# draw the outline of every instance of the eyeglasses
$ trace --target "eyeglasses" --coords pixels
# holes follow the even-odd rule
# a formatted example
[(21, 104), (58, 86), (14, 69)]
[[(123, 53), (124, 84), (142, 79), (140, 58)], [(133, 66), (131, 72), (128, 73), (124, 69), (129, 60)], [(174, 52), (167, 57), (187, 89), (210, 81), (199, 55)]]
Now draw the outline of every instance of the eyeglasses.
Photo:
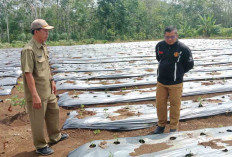
[(177, 37), (175, 36), (165, 36), (165, 39), (175, 39)]

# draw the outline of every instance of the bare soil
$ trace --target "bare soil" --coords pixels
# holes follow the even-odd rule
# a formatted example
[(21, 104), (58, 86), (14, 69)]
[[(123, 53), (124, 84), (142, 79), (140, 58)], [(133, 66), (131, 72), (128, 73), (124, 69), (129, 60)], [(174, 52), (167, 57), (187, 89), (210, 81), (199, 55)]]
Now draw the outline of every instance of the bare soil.
[(163, 150), (170, 148), (172, 145), (168, 145), (165, 143), (159, 143), (155, 144), (144, 144), (142, 145), (138, 148), (133, 151), (136, 151), (129, 154), (132, 156), (137, 156), (145, 154), (147, 154)]
[(112, 121), (125, 119), (132, 116), (139, 116), (142, 114), (140, 112), (134, 113), (136, 112), (129, 111), (129, 109), (120, 109), (116, 111), (115, 112), (115, 113), (119, 113), (121, 115), (109, 117)]
[[(10, 102), (5, 100), (17, 95), (19, 98), (23, 98), (23, 92), (19, 86), (21, 85), (17, 85), (13, 90), (11, 95), (7, 96), (0, 96), (0, 98), (4, 101), (0, 103), (0, 156), (9, 157), (35, 157), (40, 156), (35, 153), (35, 149), (33, 145), (30, 124), (29, 120), (28, 115), (24, 113), (24, 108), (17, 106), (12, 106), (12, 111), (9, 111)], [(154, 126), (149, 128), (129, 131), (111, 131), (103, 130), (98, 134), (94, 134), (94, 130), (86, 129), (76, 129), (62, 130), (62, 132), (68, 133), (70, 136), (68, 140), (62, 141), (57, 144), (52, 146), (55, 152), (52, 156), (55, 157), (65, 157), (70, 152), (80, 146), (86, 143), (90, 142), (94, 140), (104, 140), (113, 139), (116, 137), (120, 138), (125, 137), (144, 136), (152, 133), (156, 126)], [(226, 126), (231, 126), (231, 112), (226, 114), (220, 115), (202, 118), (181, 121), (179, 124), (179, 131), (193, 130), (205, 128), (214, 128)], [(94, 105), (90, 107), (95, 107), (112, 106), (142, 104), (151, 104), (155, 105), (155, 101), (144, 101), (142, 102), (135, 102), (115, 104)], [(60, 128), (65, 121), (70, 110), (62, 108), (60, 108)], [(204, 98), (219, 95), (225, 93), (215, 93), (217, 94), (212, 94), (188, 97), (184, 97), (183, 100), (197, 100), (199, 97)], [(149, 151), (153, 152), (158, 150), (151, 149), (142, 151), (143, 153)], [(169, 125), (166, 126), (165, 132), (169, 132)], [(138, 88), (153, 87), (151, 86), (141, 86)], [(107, 144), (105, 142), (100, 145), (103, 147)], [(139, 153), (139, 150), (134, 150), (136, 151), (131, 153)], [(22, 81), (21, 77), (18, 81)], [(227, 142), (231, 144), (231, 140)], [(59, 91), (58, 93), (64, 92)], [(163, 147), (166, 149), (166, 146)]]
[(96, 115), (96, 112), (83, 110), (84, 109), (78, 109), (78, 114), (77, 118), (80, 119), (84, 119), (84, 118)]
[(205, 147), (211, 147), (213, 149), (222, 149), (226, 147), (222, 146), (218, 146), (217, 143), (217, 142), (221, 142), (221, 140), (219, 139), (216, 139), (206, 142), (199, 143), (199, 145), (203, 145)]
[(75, 84), (75, 81), (72, 81), (69, 80), (65, 81), (65, 83)]

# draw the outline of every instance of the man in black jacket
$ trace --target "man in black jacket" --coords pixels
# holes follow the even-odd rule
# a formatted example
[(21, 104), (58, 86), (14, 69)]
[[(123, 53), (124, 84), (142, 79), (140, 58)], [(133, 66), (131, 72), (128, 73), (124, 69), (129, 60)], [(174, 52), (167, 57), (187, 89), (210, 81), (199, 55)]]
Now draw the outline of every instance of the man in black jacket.
[(159, 64), (157, 72), (157, 85), (156, 98), (156, 102), (158, 121), (158, 126), (154, 133), (159, 134), (163, 133), (167, 122), (167, 104), (168, 98), (170, 103), (170, 132), (174, 132), (177, 130), (179, 121), (181, 101), (183, 85), (183, 77), (186, 72), (193, 68), (194, 64), (191, 51), (188, 47), (179, 41), (178, 42), (178, 37), (177, 30), (174, 26), (170, 26), (165, 29), (164, 34), (165, 40), (160, 42), (156, 46), (156, 59), (158, 60)]

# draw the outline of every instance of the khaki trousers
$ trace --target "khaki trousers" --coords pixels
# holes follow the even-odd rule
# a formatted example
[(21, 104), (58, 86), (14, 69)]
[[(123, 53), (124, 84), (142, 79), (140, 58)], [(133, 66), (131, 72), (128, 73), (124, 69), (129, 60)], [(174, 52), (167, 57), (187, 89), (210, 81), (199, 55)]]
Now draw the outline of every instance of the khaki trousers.
[(170, 121), (170, 129), (177, 129), (178, 127), (179, 120), (180, 114), (181, 100), (183, 87), (183, 83), (178, 84), (174, 85), (166, 85), (162, 84), (159, 82), (157, 82), (156, 100), (156, 104), (158, 120), (158, 126), (163, 127), (165, 127), (167, 122), (167, 102), (169, 98), (170, 104), (170, 115), (169, 113)]
[(40, 109), (34, 109), (31, 101), (27, 101), (27, 107), (31, 124), (32, 133), (34, 145), (36, 148), (37, 149), (44, 148), (42, 147), (48, 146), (48, 145), (45, 139), (44, 130), (45, 125), (44, 121), (46, 122), (47, 132), (51, 143), (52, 142), (56, 142), (61, 139), (61, 135), (59, 127), (59, 108), (57, 102), (56, 96), (53, 93), (50, 98), (47, 100), (42, 100), (42, 108)]

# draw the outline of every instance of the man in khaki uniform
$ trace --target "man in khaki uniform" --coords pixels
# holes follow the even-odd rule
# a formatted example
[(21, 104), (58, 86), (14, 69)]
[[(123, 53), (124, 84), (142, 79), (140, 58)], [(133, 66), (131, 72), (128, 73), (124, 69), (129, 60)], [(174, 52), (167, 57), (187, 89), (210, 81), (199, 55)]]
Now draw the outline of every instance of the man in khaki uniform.
[(48, 39), (49, 30), (55, 28), (47, 24), (45, 20), (41, 19), (37, 19), (32, 22), (31, 27), (33, 38), (25, 46), (21, 53), (21, 68), (23, 73), (24, 91), (31, 124), (32, 133), (34, 145), (36, 148), (36, 153), (43, 155), (49, 155), (54, 152), (48, 145), (45, 139), (44, 130), (44, 121), (46, 122), (47, 132), (50, 140), (50, 144), (54, 144), (60, 141), (68, 138), (68, 134), (61, 134), (59, 127), (59, 108), (57, 102), (56, 95), (56, 86), (54, 81), (51, 75), (49, 64), (47, 47), (44, 42)]

